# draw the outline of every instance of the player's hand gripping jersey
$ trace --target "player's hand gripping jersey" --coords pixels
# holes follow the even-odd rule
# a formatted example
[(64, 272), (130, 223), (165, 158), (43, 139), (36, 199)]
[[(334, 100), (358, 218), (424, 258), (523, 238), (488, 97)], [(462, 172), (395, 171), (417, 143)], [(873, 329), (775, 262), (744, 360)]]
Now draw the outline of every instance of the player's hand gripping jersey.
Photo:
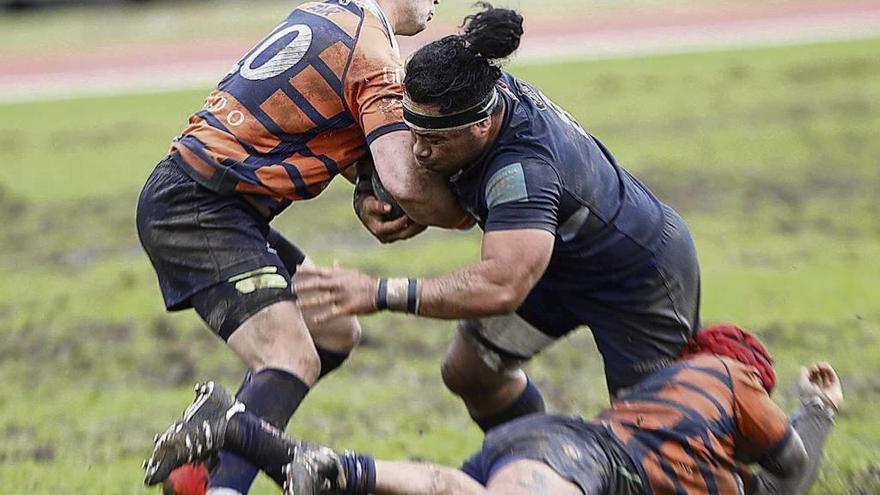
[(204, 108), (190, 117), (189, 125), (172, 146), (173, 157), (197, 182), (216, 192), (247, 194), (274, 217), (293, 201), (310, 198), (320, 193), (339, 172), (350, 166), (367, 153), (369, 143), (388, 132), (405, 129), (401, 108), (402, 88), (400, 81), (402, 63), (390, 22), (371, 0), (332, 0), (305, 4), (297, 8), (270, 34), (242, 58), (206, 100)]
[(783, 412), (774, 404), (762, 385), (756, 370), (728, 358), (705, 355), (683, 361), (653, 375), (639, 384), (613, 404), (598, 420), (605, 424), (639, 465), (649, 488), (648, 493), (698, 495), (743, 493), (742, 482), (748, 487), (752, 480), (744, 464), (766, 461), (768, 455), (784, 443), (794, 431)]

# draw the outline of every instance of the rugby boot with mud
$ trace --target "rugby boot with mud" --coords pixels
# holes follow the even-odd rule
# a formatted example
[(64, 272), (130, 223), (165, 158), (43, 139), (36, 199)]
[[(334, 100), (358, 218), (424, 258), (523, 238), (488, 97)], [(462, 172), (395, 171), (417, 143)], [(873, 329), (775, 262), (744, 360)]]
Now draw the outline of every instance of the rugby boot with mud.
[(344, 471), (339, 454), (330, 448), (304, 443), (296, 448), (292, 461), (284, 467), (285, 478), (284, 495), (335, 495), (342, 494), (347, 485)]
[(208, 459), (217, 454), (223, 445), (229, 418), (245, 410), (244, 404), (237, 402), (229, 392), (212, 381), (205, 384), (196, 385), (196, 398), (184, 412), (181, 420), (172, 425), (162, 434), (156, 437), (153, 452), (144, 465), (146, 471), (144, 481), (148, 486), (160, 483), (168, 477), (172, 470), (184, 464)]

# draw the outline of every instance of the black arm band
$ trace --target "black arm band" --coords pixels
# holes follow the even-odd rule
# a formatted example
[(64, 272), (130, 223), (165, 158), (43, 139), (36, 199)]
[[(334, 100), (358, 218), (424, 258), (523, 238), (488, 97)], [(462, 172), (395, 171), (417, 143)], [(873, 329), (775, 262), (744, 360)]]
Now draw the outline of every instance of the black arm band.
[(418, 310), (419, 297), (418, 288), (418, 281), (413, 278), (408, 278), (407, 295), (407, 312), (413, 314), (417, 314)]
[(388, 293), (388, 288), (387, 286), (388, 282), (388, 278), (380, 278), (378, 284), (377, 292), (376, 297), (376, 305), (379, 310), (385, 310), (389, 308), (387, 299)]

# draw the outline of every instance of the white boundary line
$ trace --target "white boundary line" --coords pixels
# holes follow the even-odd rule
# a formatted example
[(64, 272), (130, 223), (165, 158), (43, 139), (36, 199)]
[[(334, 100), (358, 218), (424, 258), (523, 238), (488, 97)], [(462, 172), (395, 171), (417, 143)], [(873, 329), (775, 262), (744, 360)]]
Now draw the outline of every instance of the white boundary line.
[[(597, 33), (571, 33), (526, 37), (513, 62), (519, 66), (547, 64), (571, 61), (638, 57), (642, 56), (719, 51), (765, 46), (777, 46), (874, 38), (880, 36), (880, 10), (871, 13), (817, 15), (779, 19), (708, 23), (695, 26), (624, 29), (618, 31)], [(195, 61), (175, 61), (132, 68), (104, 68), (5, 76), (0, 73), (0, 103), (4, 103), (156, 93), (177, 90), (192, 90), (210, 88), (225, 74), (230, 65), (230, 58)]]
[[(599, 36), (583, 35), (544, 36), (532, 42), (523, 41), (522, 54), (514, 59), (519, 65), (533, 65), (552, 64), (568, 61), (633, 58), (645, 56), (724, 51), (762, 47), (801, 45), (829, 42), (864, 40), (880, 37), (880, 11), (876, 15), (849, 19), (844, 23), (837, 23), (826, 20), (799, 24), (771, 22), (751, 22), (747, 24), (737, 24), (734, 29), (726, 29), (711, 25), (700, 26), (696, 28), (676, 28), (656, 29)], [(570, 50), (558, 49), (566, 46), (573, 46)]]

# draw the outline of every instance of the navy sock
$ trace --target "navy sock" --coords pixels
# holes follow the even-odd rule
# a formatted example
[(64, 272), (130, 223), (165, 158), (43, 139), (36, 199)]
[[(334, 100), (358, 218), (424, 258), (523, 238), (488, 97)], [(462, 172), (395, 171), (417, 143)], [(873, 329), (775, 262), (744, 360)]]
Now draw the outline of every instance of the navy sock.
[[(245, 404), (248, 412), (264, 420), (280, 430), (284, 430), (289, 420), (309, 390), (309, 386), (296, 376), (286, 371), (275, 369), (265, 369), (248, 377), (237, 395), (238, 400)], [(247, 493), (259, 469), (246, 460), (230, 452), (220, 451), (220, 465), (212, 473), (209, 483), (209, 488), (222, 487), (233, 489), (241, 493)], [(279, 473), (268, 473), (275, 480), (283, 479), (279, 468)]]
[(247, 369), (239, 387), (235, 394), (236, 397), (238, 397), (246, 387), (250, 384), (253, 377), (253, 373), (251, 369)]
[(319, 377), (319, 379), (325, 376), (340, 367), (349, 356), (350, 352), (341, 352), (324, 349), (320, 347), (316, 347), (317, 352), (320, 359), (321, 367), (321, 371)]
[[(255, 415), (246, 411), (233, 416), (230, 420), (226, 431), (224, 447), (227, 451), (248, 459), (253, 463), (268, 473), (282, 473), (282, 467), (291, 460), (297, 443), (279, 429), (274, 427)], [(276, 482), (283, 483), (283, 480), (275, 479)]]
[[(297, 442), (256, 416), (245, 411), (230, 418), (225, 437), (225, 448), (252, 461), (268, 473), (278, 473), (278, 477), (272, 477), (279, 485), (283, 485), (284, 479), (282, 475), (283, 466), (292, 460), (296, 448)], [(349, 452), (339, 457), (347, 483), (342, 495), (369, 495), (375, 491), (376, 483), (376, 471), (374, 459), (368, 455)]]
[(375, 492), (376, 484), (376, 469), (374, 459), (369, 455), (350, 452), (340, 457), (340, 459), (347, 483), (346, 489), (342, 493), (342, 495), (368, 495)]
[(540, 392), (532, 382), (528, 380), (525, 388), (517, 400), (506, 409), (495, 415), (484, 417), (473, 417), (473, 419), (485, 433), (495, 427), (519, 417), (538, 412), (545, 412), (545, 406), (543, 398)]

